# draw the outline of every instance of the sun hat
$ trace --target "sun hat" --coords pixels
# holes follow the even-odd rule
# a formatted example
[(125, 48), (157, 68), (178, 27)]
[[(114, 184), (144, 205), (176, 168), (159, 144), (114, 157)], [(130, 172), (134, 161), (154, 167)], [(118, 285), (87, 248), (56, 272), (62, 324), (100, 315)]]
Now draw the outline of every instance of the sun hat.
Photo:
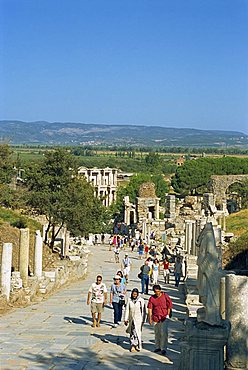
[(119, 279), (117, 280), (121, 280), (121, 277), (119, 275), (115, 275), (113, 279), (115, 280)]

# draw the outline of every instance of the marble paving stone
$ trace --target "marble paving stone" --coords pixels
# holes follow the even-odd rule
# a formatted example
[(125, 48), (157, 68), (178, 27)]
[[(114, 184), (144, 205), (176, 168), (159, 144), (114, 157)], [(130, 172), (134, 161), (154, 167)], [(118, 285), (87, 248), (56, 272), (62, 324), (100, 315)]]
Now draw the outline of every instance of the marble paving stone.
[[(153, 328), (145, 324), (143, 332), (144, 350), (140, 353), (131, 354), (128, 350), (129, 342), (124, 325), (113, 330), (110, 326), (113, 322), (113, 310), (106, 307), (102, 315), (103, 321), (99, 329), (91, 329), (91, 320), (90, 307), (86, 305), (86, 299), (88, 288), (94, 280), (97, 273), (102, 273), (108, 290), (112, 282), (112, 278), (119, 266), (113, 262), (104, 264), (103, 261), (111, 259), (113, 252), (108, 252), (108, 247), (99, 246), (97, 254), (90, 256), (89, 267), (89, 272), (86, 279), (74, 283), (64, 288), (45, 301), (19, 310), (15, 310), (0, 319), (0, 329), (2, 333), (0, 348), (2, 344), (7, 347), (9, 342), (17, 341), (11, 348), (18, 351), (13, 359), (9, 358), (8, 352), (2, 360), (6, 370), (16, 369), (12, 366), (18, 366), (22, 369), (50, 369), (54, 370), (73, 369), (83, 370), (91, 369), (107, 370), (123, 369), (127, 370), (140, 369), (154, 369), (174, 370), (172, 362), (177, 362), (179, 351), (178, 341), (183, 334), (182, 319), (186, 318), (184, 300), (181, 290), (174, 287), (172, 278), (172, 284), (166, 287), (166, 292), (171, 295), (175, 306), (175, 317), (180, 316), (181, 321), (171, 320), (169, 324), (170, 341), (168, 347), (168, 359), (153, 353), (154, 343), (154, 337)], [(142, 262), (136, 259), (137, 254), (130, 253), (130, 257), (134, 256), (128, 291), (135, 286), (140, 287), (140, 282), (137, 278), (137, 272)], [(160, 275), (160, 282), (163, 287), (163, 279)], [(146, 305), (150, 296), (145, 296)], [(66, 318), (71, 319), (70, 324)]]

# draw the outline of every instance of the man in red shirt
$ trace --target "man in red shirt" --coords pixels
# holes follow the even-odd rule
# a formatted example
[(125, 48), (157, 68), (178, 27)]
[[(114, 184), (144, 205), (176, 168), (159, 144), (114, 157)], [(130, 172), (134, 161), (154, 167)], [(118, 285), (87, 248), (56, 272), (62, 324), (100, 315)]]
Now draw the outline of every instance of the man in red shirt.
[(154, 352), (161, 352), (162, 355), (165, 355), (166, 353), (168, 341), (168, 329), (167, 322), (166, 318), (169, 317), (172, 306), (172, 302), (170, 297), (166, 294), (161, 291), (160, 285), (154, 285), (153, 287), (154, 295), (151, 296), (148, 303), (148, 318), (150, 326), (154, 322), (155, 342), (155, 348)]

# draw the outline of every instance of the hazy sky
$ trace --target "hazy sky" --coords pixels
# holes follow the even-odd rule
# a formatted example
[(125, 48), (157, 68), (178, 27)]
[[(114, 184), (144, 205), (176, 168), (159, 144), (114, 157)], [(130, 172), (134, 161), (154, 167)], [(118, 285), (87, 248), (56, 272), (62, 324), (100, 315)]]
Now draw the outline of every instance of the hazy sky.
[(208, 129), (219, 129), (238, 130), (248, 133), (248, 0), (58, 0), (0, 0), (0, 119), (39, 120), (102, 123), (124, 123)]

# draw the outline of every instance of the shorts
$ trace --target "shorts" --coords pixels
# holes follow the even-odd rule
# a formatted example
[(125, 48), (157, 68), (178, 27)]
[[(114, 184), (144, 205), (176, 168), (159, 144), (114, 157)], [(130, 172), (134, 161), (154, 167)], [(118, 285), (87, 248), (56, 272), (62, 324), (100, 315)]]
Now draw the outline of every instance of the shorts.
[(101, 303), (91, 302), (91, 313), (102, 313), (104, 309), (103, 304), (104, 303)]
[(164, 276), (164, 277), (170, 274), (169, 270), (164, 270), (163, 274)]
[(144, 251), (143, 253), (143, 250), (140, 250), (139, 253), (139, 255), (143, 255)]
[(124, 276), (129, 275), (130, 270), (130, 266), (126, 266), (128, 267), (125, 267), (123, 271), (124, 275)]

